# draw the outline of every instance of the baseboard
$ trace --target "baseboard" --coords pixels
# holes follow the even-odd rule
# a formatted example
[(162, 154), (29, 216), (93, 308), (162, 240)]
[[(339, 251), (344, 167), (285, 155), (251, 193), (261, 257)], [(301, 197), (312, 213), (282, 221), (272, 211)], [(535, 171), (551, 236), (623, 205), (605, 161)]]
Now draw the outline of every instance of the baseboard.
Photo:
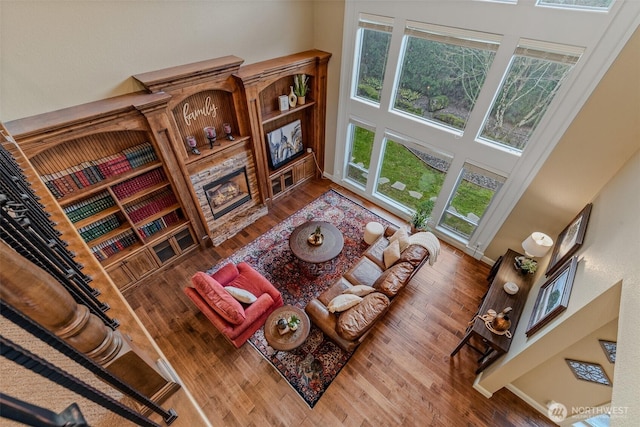
[(473, 388), (481, 394), (488, 399), (492, 397), (493, 393), (488, 391), (488, 390), (481, 386), (480, 385), (479, 383), (482, 377), (482, 373), (480, 373), (475, 379), (473, 384)]
[(548, 408), (542, 405), (536, 401), (517, 387), (510, 383), (505, 386), (506, 388), (519, 398), (546, 417), (548, 417)]

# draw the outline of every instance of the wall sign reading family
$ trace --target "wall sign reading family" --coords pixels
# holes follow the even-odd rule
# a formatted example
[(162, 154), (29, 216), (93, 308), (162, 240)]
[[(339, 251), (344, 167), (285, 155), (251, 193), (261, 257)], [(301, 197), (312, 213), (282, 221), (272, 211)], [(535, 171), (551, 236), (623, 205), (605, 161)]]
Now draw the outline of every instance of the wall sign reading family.
[(208, 116), (213, 119), (217, 116), (218, 108), (212, 101), (210, 96), (207, 96), (204, 101), (204, 105), (192, 107), (190, 103), (186, 102), (183, 106), (182, 110), (184, 121), (188, 127), (192, 122), (201, 116)]

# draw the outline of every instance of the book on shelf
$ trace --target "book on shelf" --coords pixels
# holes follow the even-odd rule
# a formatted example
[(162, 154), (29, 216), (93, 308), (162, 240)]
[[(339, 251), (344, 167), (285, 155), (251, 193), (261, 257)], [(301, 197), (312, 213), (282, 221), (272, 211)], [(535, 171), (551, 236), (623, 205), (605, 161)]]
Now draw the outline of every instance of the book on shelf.
[[(123, 150), (117, 153), (94, 160), (85, 161), (50, 174), (41, 175), (42, 180), (53, 195), (59, 199), (72, 192), (89, 187), (105, 179), (125, 173), (133, 169), (158, 160), (154, 149), (151, 143), (146, 142)], [(165, 179), (163, 173), (161, 179)]]
[(76, 222), (89, 217), (115, 205), (115, 202), (108, 192), (105, 191), (96, 195), (72, 204), (63, 208), (63, 210), (72, 222)]
[(106, 240), (95, 246), (91, 247), (91, 250), (94, 255), (99, 261), (103, 261), (108, 258), (120, 252), (138, 241), (133, 231), (132, 230), (128, 230), (116, 236)]

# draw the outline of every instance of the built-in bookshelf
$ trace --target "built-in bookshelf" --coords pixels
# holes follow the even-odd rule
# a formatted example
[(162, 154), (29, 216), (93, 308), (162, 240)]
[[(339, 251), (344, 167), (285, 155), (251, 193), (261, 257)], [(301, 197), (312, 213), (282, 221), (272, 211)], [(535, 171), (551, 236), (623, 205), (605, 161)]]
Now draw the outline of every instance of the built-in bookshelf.
[[(249, 65), (241, 68), (238, 75), (244, 86), (247, 100), (247, 107), (256, 141), (255, 152), (258, 167), (259, 181), (263, 187), (262, 191), (272, 201), (294, 189), (300, 183), (318, 174), (324, 167), (324, 156), (327, 79), (327, 65), (332, 54), (318, 50), (310, 50)], [(268, 134), (298, 121), (300, 122), (301, 138), (304, 152), (285, 163), (273, 168), (268, 138)], [(279, 96), (288, 95), (294, 83), (294, 76), (304, 74), (308, 80), (309, 90), (303, 103), (296, 102), (293, 106), (289, 105), (286, 109), (280, 109)]]
[[(158, 95), (136, 95), (119, 97), (62, 110), (62, 114), (42, 116), (17, 122), (18, 128), (25, 127), (21, 146), (38, 174), (93, 255), (107, 271), (120, 290), (125, 291), (141, 280), (198, 246), (186, 211), (180, 193), (175, 186), (183, 176), (169, 173), (173, 159), (164, 159), (147, 117), (143, 114), (147, 101), (153, 114), (169, 97)], [(43, 127), (34, 130), (28, 128), (34, 123)], [(61, 117), (65, 118), (61, 124), (55, 121)]]

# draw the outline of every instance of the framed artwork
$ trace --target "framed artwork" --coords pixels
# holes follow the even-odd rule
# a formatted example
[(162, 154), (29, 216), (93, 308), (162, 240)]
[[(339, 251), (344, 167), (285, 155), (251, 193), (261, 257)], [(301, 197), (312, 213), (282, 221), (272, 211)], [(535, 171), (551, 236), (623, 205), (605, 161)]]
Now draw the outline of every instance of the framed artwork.
[(573, 257), (559, 268), (542, 286), (539, 291), (529, 323), (526, 333), (527, 338), (532, 335), (567, 308), (574, 278), (577, 267), (577, 257)]
[(612, 386), (612, 383), (601, 365), (599, 364), (569, 359), (565, 359), (571, 370), (577, 379), (588, 381), (608, 386)]
[(592, 203), (586, 205), (583, 209), (558, 236), (547, 268), (546, 275), (549, 276), (569, 259), (578, 249), (582, 245), (584, 238), (592, 207)]
[(615, 342), (604, 340), (599, 340), (599, 342), (607, 358), (610, 363), (615, 363), (616, 359), (617, 343)]
[(299, 155), (303, 153), (304, 149), (302, 138), (301, 120), (296, 120), (272, 131), (267, 134), (267, 141), (270, 158), (270, 162), (273, 169), (280, 167)]

